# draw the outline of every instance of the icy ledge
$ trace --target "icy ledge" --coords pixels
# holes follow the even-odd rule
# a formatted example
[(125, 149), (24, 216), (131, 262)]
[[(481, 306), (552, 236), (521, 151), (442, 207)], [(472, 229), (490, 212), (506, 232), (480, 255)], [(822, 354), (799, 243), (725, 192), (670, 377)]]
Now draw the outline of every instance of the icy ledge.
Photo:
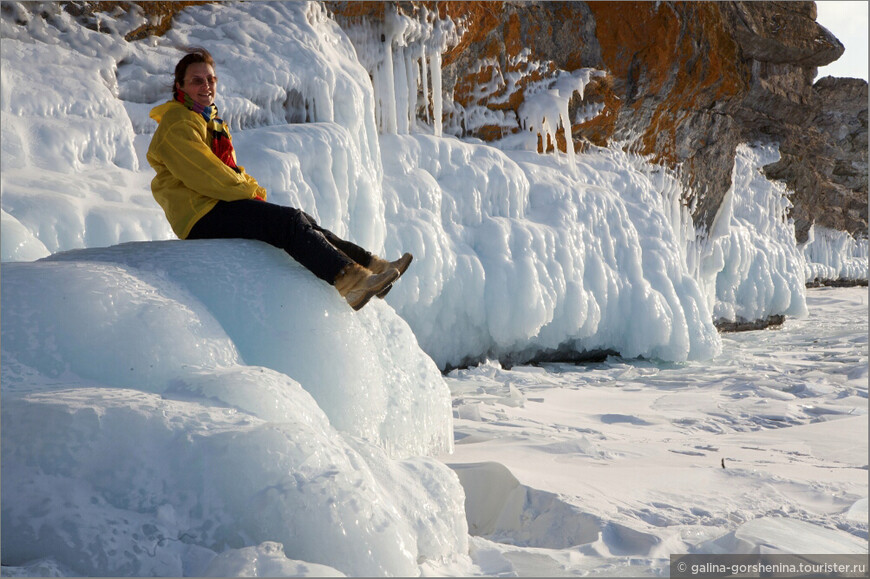
[(82, 575), (131, 575), (272, 574), (298, 568), (314, 574), (335, 570), (352, 575), (418, 575), (427, 563), (447, 564), (468, 551), (462, 489), (455, 475), (443, 464), (422, 456), (451, 450), (452, 419), (448, 389), (434, 363), (419, 348), (409, 327), (380, 300), (355, 314), (332, 289), (274, 249), (257, 242), (226, 241), (133, 243), (104, 249), (77, 250), (32, 263), (2, 264), (2, 379), (3, 551), (5, 565), (42, 565)]
[(868, 273), (868, 242), (867, 236), (856, 238), (846, 232), (833, 230), (815, 225), (810, 228), (807, 241), (800, 247), (806, 260), (805, 277), (808, 285), (867, 285)]

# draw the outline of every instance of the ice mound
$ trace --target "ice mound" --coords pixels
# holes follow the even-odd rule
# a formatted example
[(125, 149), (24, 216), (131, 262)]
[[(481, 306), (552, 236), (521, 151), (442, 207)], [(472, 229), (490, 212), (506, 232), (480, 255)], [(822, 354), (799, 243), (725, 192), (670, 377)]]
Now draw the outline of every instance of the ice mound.
[(817, 279), (822, 280), (866, 280), (868, 276), (868, 242), (867, 236), (856, 238), (848, 233), (814, 225), (810, 228), (807, 241), (800, 247), (806, 260), (806, 281), (811, 282)]
[(378, 444), (398, 456), (447, 452), (453, 443), (449, 391), (434, 364), (418, 347), (412, 331), (380, 300), (360, 312), (353, 312), (332, 288), (312, 275), (281, 251), (262, 243), (233, 240), (204, 241), (139, 243), (62, 253), (32, 264), (10, 264), (3, 286), (5, 351), (45, 375), (57, 375), (67, 369), (78, 376), (115, 386), (130, 387), (159, 394), (183, 384), (199, 383), (199, 370), (216, 372), (242, 364), (266, 367), (293, 378), (314, 397), (335, 428)]
[[(129, 241), (168, 238), (172, 233), (158, 206), (146, 195), (150, 178), (138, 157), (135, 132), (123, 102), (117, 98), (116, 64), (129, 52), (124, 43), (111, 35), (88, 30), (63, 11), (59, 5), (42, 4), (38, 10), (52, 14), (50, 27), (41, 18), (26, 14), (21, 5), (11, 5), (0, 20), (2, 31), (2, 69), (4, 84), (2, 109), (3, 235), (3, 261), (34, 259), (34, 254)], [(14, 216), (14, 231), (5, 231), (10, 223), (6, 215)], [(30, 27), (14, 24), (32, 19)]]
[[(331, 288), (304, 270), (283, 253), (262, 243), (234, 241), (132, 243), (103, 249), (77, 250), (32, 263), (2, 265), (2, 374), (3, 564), (18, 565), (51, 556), (60, 567), (85, 575), (171, 575), (223, 573), (232, 568), (256, 570), (251, 549), (266, 549), (274, 561), (256, 572), (268, 574), (303, 561), (355, 575), (417, 575), (423, 562), (448, 560), (468, 551), (462, 490), (454, 474), (440, 462), (414, 456), (448, 451), (453, 447), (449, 391), (433, 362), (420, 350), (408, 326), (380, 299), (355, 314)], [(283, 554), (262, 545), (272, 542), (283, 545)]]
[(489, 146), (421, 135), (382, 135), (388, 255), (402, 248), (419, 257), (406, 282), (396, 289), (389, 300), (412, 327), (422, 346), (442, 368), (487, 358), (508, 358), (516, 364), (534, 358), (539, 352), (616, 350), (628, 357), (642, 356), (681, 361), (713, 357), (721, 345), (703, 294), (689, 272), (684, 252), (687, 212), (679, 204), (680, 189), (674, 177), (653, 169), (641, 159), (615, 150), (598, 150), (571, 163), (525, 151), (505, 151)]
[(766, 180), (760, 168), (777, 161), (780, 157), (777, 145), (738, 145), (732, 176), (732, 185), (723, 200), (708, 236), (699, 241), (696, 275), (709, 297), (709, 307), (715, 319), (734, 321), (763, 320), (772, 315), (807, 316), (805, 288), (805, 258), (797, 247), (793, 222), (787, 217), (791, 204), (784, 183)]

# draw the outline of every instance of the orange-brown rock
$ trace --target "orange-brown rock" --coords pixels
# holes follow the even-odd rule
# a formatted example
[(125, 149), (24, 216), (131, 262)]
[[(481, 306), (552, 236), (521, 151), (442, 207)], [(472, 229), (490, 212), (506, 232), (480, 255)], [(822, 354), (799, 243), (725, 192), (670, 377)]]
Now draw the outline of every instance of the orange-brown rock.
[(146, 17), (148, 22), (125, 35), (127, 40), (136, 40), (153, 35), (160, 36), (164, 34), (171, 28), (172, 17), (189, 6), (210, 3), (204, 0), (182, 1), (159, 1), (137, 2), (99, 1), (89, 2), (63, 2), (64, 9), (74, 16), (78, 17), (83, 24), (95, 28), (94, 22), (89, 18), (93, 13), (103, 12), (111, 14), (118, 11), (125, 11), (134, 6)]
[[(454, 20), (463, 29), (462, 41), (444, 54), (444, 83), (457, 105), (517, 113), (527, 85), (556, 76), (559, 72), (591, 67), (606, 71), (609, 76), (587, 86), (585, 103), (577, 97), (571, 101), (571, 118), (586, 103), (603, 103), (603, 112), (593, 119), (572, 124), (572, 136), (578, 149), (586, 142), (602, 146), (617, 141), (671, 168), (679, 168), (695, 207), (696, 224), (710, 224), (730, 183), (736, 145), (741, 142), (778, 141), (783, 159), (767, 172), (795, 189), (793, 214), (800, 239), (813, 222), (859, 234), (867, 231), (866, 164), (857, 163), (858, 179), (852, 173), (848, 182), (829, 167), (832, 133), (812, 126), (823, 105), (812, 83), (818, 67), (837, 59), (844, 49), (837, 39), (815, 22), (816, 12), (814, 2), (453, 2), (328, 2), (333, 11), (398, 9), (408, 14), (422, 5)], [(490, 141), (520, 128), (502, 125), (461, 125), (465, 134)], [(819, 191), (829, 191), (823, 198), (837, 205), (819, 212)], [(860, 150), (860, 122), (855, 118), (857, 144), (849, 145)], [(564, 150), (564, 139), (555, 144)]]

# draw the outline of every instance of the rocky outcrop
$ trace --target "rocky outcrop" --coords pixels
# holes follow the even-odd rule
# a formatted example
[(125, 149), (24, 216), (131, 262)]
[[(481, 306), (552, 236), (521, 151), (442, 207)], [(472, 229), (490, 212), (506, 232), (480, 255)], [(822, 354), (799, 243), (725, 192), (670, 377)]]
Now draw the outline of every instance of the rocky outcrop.
[(207, 0), (177, 0), (171, 1), (159, 0), (144, 2), (121, 2), (104, 0), (89, 2), (62, 2), (63, 8), (77, 19), (82, 25), (95, 30), (102, 30), (106, 24), (94, 15), (103, 12), (116, 15), (123, 12), (134, 11), (143, 18), (143, 23), (124, 35), (127, 40), (138, 40), (152, 35), (160, 36), (166, 33), (171, 27), (173, 16), (189, 6), (211, 3)]
[[(817, 22), (814, 2), (395, 2), (379, 3), (326, 2), (339, 18), (381, 18), (389, 10), (414, 15), (424, 8), (456, 22), (462, 39), (444, 54), (444, 89), (452, 94), (454, 106), (446, 111), (447, 123), (463, 134), (491, 141), (521, 130), (519, 113), (528, 86), (555, 78), (562, 72), (588, 67), (607, 71), (608, 77), (592, 80), (582, 101), (578, 95), (570, 102), (571, 134), (577, 149), (588, 143), (602, 145), (617, 142), (681, 172), (698, 225), (710, 224), (730, 183), (735, 151), (739, 142), (779, 142), (782, 160), (766, 168), (768, 177), (784, 180), (795, 193), (791, 199), (799, 242), (813, 223), (858, 234), (867, 232), (866, 81), (813, 81), (818, 67), (836, 60), (845, 51), (841, 43)], [(539, 142), (540, 151), (553, 146), (565, 148), (563, 139), (553, 143)]]
[[(818, 118), (832, 113), (835, 117), (854, 116), (850, 124), (860, 124), (858, 113), (862, 107), (865, 120), (867, 112), (867, 81), (856, 81), (864, 86), (864, 97), (846, 110), (839, 104), (826, 98), (812, 84), (818, 68), (839, 58), (844, 50), (838, 40), (815, 22), (816, 8), (813, 2), (722, 3), (734, 33), (749, 80), (748, 92), (742, 95), (731, 112), (739, 127), (740, 139), (747, 141), (777, 142), (780, 146), (781, 161), (765, 167), (767, 178), (783, 180), (793, 191), (793, 214), (798, 241), (803, 242), (812, 223), (856, 234), (867, 234), (867, 176), (865, 151), (863, 176), (847, 186), (832, 168), (832, 152), (840, 147), (839, 137), (818, 123)], [(866, 119), (864, 125), (864, 148), (866, 152)]]
[(795, 138), (787, 140), (783, 158), (779, 163), (766, 167), (766, 173), (770, 178), (783, 179), (799, 192), (794, 214), (799, 242), (804, 241), (809, 227), (813, 222), (835, 230), (847, 231), (857, 237), (867, 233), (868, 163), (868, 82), (859, 79), (823, 77), (812, 86), (812, 93), (814, 115), (807, 124), (802, 138), (796, 133)]
[(720, 319), (713, 322), (720, 333), (729, 333), (760, 330), (769, 328), (782, 326), (785, 321), (785, 315), (773, 315), (762, 319), (749, 321), (742, 318), (736, 320)]

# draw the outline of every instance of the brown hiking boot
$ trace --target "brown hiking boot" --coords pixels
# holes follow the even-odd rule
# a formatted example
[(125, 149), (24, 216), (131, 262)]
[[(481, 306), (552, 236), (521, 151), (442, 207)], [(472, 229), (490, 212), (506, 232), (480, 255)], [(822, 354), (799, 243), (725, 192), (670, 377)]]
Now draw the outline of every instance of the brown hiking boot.
[[(413, 259), (412, 254), (406, 253), (396, 261), (389, 262), (377, 256), (373, 255), (371, 261), (368, 266), (368, 269), (375, 273), (380, 273), (390, 269), (394, 269), (398, 271), (399, 277), (406, 271)], [(382, 300), (389, 292), (392, 288), (392, 282), (376, 295)]]
[(367, 304), (369, 300), (399, 277), (399, 272), (395, 269), (390, 268), (383, 272), (377, 274), (357, 264), (353, 263), (345, 267), (335, 279), (334, 284), (339, 293), (356, 312)]

